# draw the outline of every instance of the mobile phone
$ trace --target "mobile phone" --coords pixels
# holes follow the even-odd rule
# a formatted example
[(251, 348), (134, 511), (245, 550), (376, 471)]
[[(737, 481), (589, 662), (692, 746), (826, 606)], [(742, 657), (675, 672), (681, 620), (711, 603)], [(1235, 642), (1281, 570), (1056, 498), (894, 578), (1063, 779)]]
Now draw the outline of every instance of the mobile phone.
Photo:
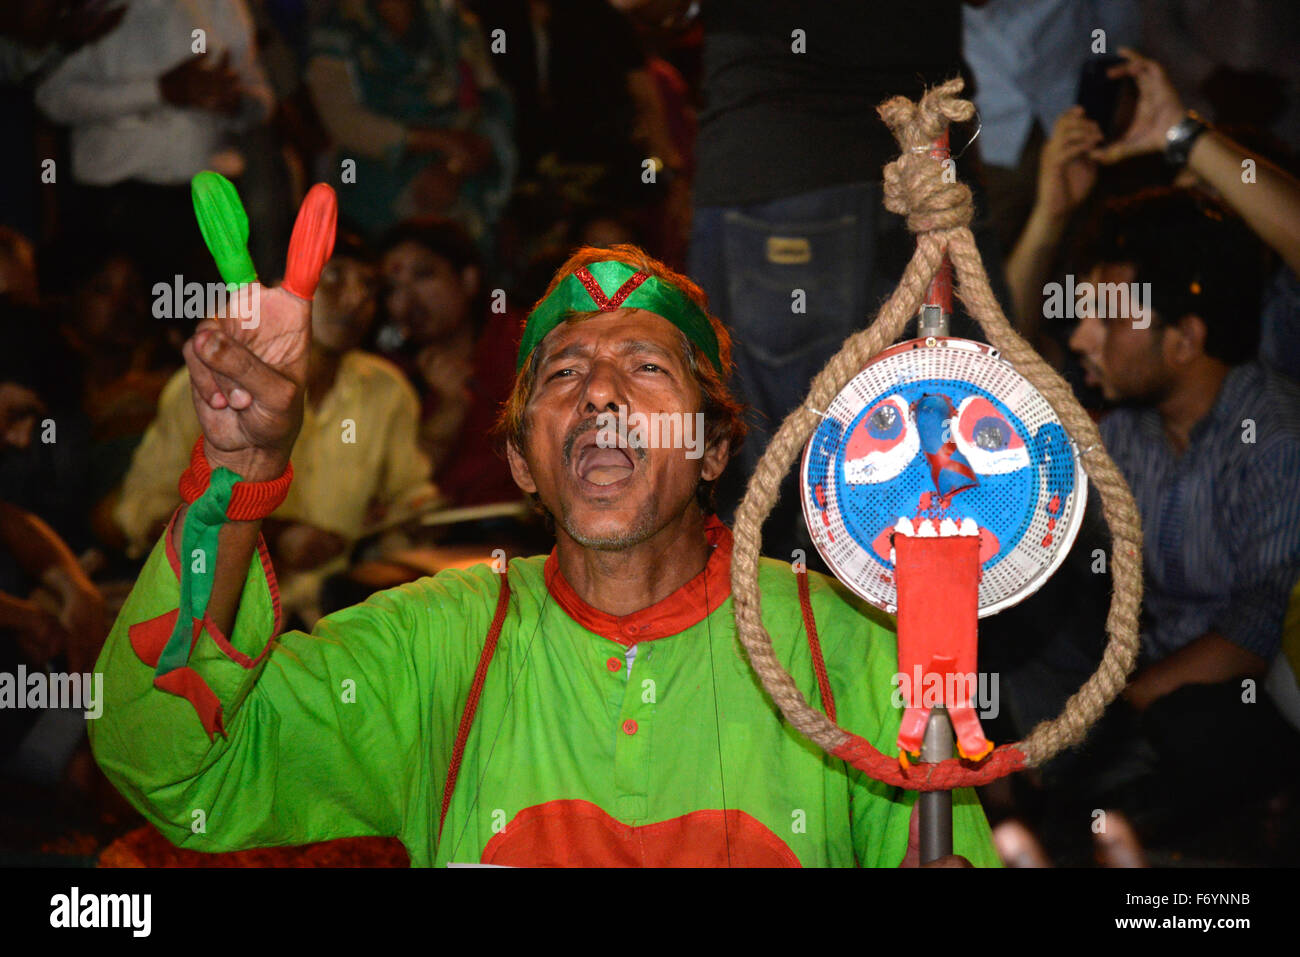
[(1109, 143), (1120, 137), (1132, 122), (1137, 100), (1137, 88), (1132, 78), (1127, 76), (1111, 78), (1106, 72), (1114, 66), (1125, 62), (1123, 57), (1112, 54), (1092, 56), (1082, 65), (1076, 102), (1083, 107), (1086, 115), (1097, 123), (1103, 134), (1104, 142)]

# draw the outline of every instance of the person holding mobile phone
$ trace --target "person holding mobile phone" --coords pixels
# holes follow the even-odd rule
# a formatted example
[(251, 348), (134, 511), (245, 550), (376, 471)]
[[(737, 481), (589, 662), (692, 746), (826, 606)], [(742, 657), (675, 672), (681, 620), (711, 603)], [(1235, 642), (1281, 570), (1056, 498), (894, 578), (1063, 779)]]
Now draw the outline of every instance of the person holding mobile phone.
[[(1125, 47), (1119, 59), (1105, 67), (1107, 81), (1130, 80), (1135, 87), (1130, 122), (1111, 139), (1082, 104), (1068, 109), (1058, 119), (1041, 158), (1035, 206), (1007, 262), (1007, 277), (1022, 334), (1036, 338), (1042, 310), (1042, 292), (1071, 216), (1093, 188), (1100, 168), (1137, 157), (1162, 153), (1179, 182), (1225, 203), (1282, 262), (1264, 298), (1260, 357), (1266, 364), (1293, 377), (1300, 377), (1300, 226), (1300, 181), (1271, 161), (1236, 142), (1186, 107), (1161, 64)], [(1051, 348), (1045, 339), (1039, 346)]]
[(1036, 169), (1058, 117), (1072, 105), (1083, 102), (1095, 85), (1080, 89), (1100, 63), (1110, 61), (1119, 45), (1133, 45), (1139, 36), (1140, 10), (1136, 0), (992, 0), (984, 6), (963, 8), (963, 54), (977, 81), (974, 96), (982, 126), (977, 145), (981, 161), (981, 176), (989, 197), (990, 219), (1005, 250), (1012, 246), (1033, 205)]

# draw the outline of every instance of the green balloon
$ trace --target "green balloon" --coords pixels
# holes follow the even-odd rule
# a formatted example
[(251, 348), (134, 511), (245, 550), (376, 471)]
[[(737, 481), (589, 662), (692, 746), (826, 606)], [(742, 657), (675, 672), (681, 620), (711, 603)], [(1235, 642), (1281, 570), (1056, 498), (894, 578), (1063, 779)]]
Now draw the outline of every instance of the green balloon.
[(191, 183), (192, 199), (200, 230), (226, 284), (243, 285), (257, 281), (257, 273), (247, 248), (249, 229), (248, 218), (234, 185), (220, 174), (210, 171), (203, 171), (194, 176)]

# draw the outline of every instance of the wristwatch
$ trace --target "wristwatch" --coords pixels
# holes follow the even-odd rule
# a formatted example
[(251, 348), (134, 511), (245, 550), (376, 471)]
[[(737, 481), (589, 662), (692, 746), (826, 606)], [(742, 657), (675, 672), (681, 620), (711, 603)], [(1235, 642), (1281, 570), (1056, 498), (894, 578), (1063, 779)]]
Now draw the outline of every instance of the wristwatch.
[(1166, 131), (1164, 154), (1166, 161), (1172, 166), (1182, 168), (1188, 161), (1192, 147), (1199, 136), (1209, 128), (1208, 124), (1193, 111), (1188, 111), (1185, 117)]

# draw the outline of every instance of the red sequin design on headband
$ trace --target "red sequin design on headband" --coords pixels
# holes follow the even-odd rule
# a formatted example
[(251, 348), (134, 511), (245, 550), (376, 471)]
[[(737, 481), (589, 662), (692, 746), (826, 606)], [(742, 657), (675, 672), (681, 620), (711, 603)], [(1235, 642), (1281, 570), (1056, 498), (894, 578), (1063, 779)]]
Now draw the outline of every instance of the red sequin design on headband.
[(606, 296), (599, 284), (586, 267), (581, 267), (573, 272), (587, 291), (600, 311), (610, 311), (617, 310), (628, 297), (644, 282), (649, 278), (648, 274), (642, 271), (636, 272), (623, 283), (612, 298)]
[(650, 277), (647, 273), (639, 271), (625, 281), (625, 282), (609, 301), (609, 308), (618, 309), (631, 293)]

